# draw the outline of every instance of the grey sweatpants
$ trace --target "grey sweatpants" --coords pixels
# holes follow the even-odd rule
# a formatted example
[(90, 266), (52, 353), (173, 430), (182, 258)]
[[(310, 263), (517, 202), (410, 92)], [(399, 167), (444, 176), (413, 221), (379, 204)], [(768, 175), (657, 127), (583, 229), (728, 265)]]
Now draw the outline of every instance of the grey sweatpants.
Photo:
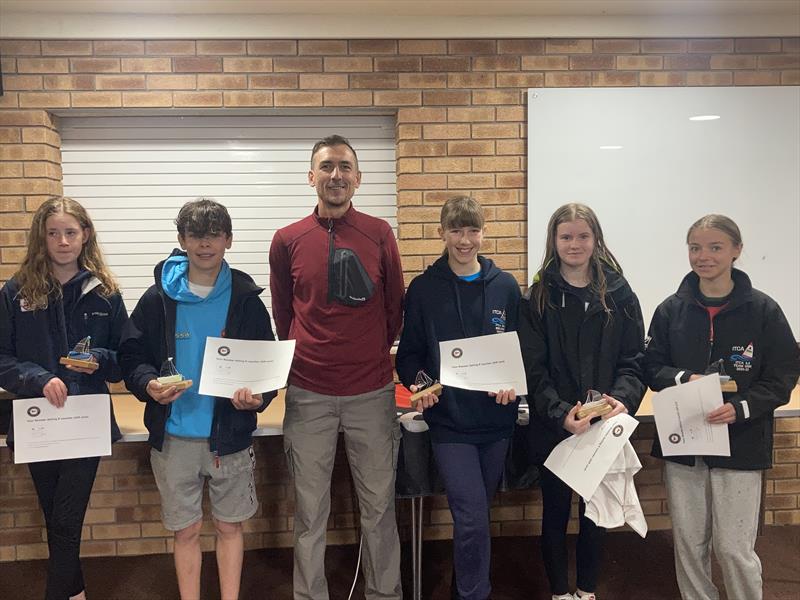
[(400, 573), (400, 547), (395, 514), (395, 472), (401, 432), (396, 417), (394, 386), (393, 382), (378, 390), (354, 396), (327, 396), (291, 386), (287, 389), (284, 425), (284, 443), (290, 469), (293, 473), (295, 494), (293, 587), (295, 600), (329, 600), (324, 564), (327, 525), (331, 501), (331, 480), (339, 429), (343, 431), (348, 459), (358, 499), (363, 547), (363, 566), (366, 600), (388, 599), (397, 600), (402, 596)]
[(763, 472), (735, 470), (720, 468), (710, 469), (699, 456), (693, 467), (669, 462), (665, 466), (666, 485), (673, 528), (675, 563), (678, 584), (683, 600), (718, 600), (720, 594), (711, 579), (711, 548), (722, 569), (728, 600), (762, 600), (762, 573), (761, 564), (754, 548), (757, 533)]

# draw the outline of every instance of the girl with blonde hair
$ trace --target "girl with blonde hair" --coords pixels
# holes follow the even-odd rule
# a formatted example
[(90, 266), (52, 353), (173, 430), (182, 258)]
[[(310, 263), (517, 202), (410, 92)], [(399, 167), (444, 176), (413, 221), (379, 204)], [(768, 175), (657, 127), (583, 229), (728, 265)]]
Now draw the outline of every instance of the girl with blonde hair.
[[(60, 196), (47, 199), (33, 215), (26, 254), (19, 269), (0, 291), (0, 386), (21, 398), (43, 397), (54, 406), (61, 409), (72, 395), (108, 393), (106, 381), (121, 381), (121, 373), (116, 360), (116, 350), (127, 313), (116, 284), (103, 259), (92, 222), (84, 208), (74, 200)], [(29, 468), (45, 518), (49, 555), (45, 596), (47, 600), (86, 599), (79, 557), (83, 521), (100, 458), (90, 457), (29, 463)], [(91, 367), (62, 366), (58, 361), (86, 337), (91, 338)], [(121, 437), (111, 409), (111, 430), (112, 442)], [(13, 449), (13, 431), (9, 431), (8, 443)]]

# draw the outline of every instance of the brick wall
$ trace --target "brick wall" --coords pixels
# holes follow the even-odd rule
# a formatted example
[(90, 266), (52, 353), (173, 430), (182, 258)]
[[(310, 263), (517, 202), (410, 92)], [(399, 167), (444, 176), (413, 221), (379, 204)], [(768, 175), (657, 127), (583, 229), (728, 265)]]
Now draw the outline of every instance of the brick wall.
[[(800, 38), (727, 39), (237, 40), (110, 40), (106, 41), (0, 40), (5, 93), (0, 99), (0, 281), (11, 277), (21, 256), (32, 212), (47, 194), (61, 192), (58, 123), (49, 111), (76, 108), (268, 108), (387, 108), (397, 110), (398, 235), (407, 282), (440, 254), (441, 244), (436, 235), (439, 207), (449, 195), (471, 193), (483, 203), (490, 223), (485, 252), (524, 284), (526, 266), (525, 91), (528, 87), (800, 85)], [(158, 504), (144, 444), (116, 444), (113, 457), (102, 461), (86, 524), (84, 551), (88, 554), (127, 554), (168, 551), (170, 543), (159, 523)], [(0, 561), (40, 557), (45, 550), (40, 516), (26, 468), (12, 466), (7, 449), (0, 450)], [(247, 545), (291, 545), (291, 501), (278, 437), (255, 441), (260, 460), (259, 491), (264, 503), (258, 516), (248, 524)], [(800, 523), (800, 417), (777, 420), (775, 464), (767, 483), (767, 524)], [(541, 504), (538, 492), (511, 492), (499, 495), (493, 514), (496, 535), (538, 532)], [(652, 528), (668, 527), (660, 465), (643, 456), (644, 469), (638, 477), (642, 502)], [(334, 544), (356, 540), (346, 467), (340, 459), (329, 538)], [(450, 537), (449, 513), (443, 498), (428, 503), (426, 537)], [(648, 449), (653, 426), (644, 426), (636, 444), (640, 451)], [(400, 524), (409, 522), (403, 505)]]
[[(172, 552), (172, 536), (161, 525), (159, 497), (149, 464), (149, 448), (145, 442), (114, 444), (112, 456), (101, 461), (85, 521), (82, 550), (84, 556), (129, 555)], [(256, 515), (245, 523), (245, 547), (249, 549), (264, 547), (288, 547), (292, 545), (293, 495), (280, 436), (255, 439), (257, 491), (261, 505)], [(26, 560), (47, 557), (45, 530), (27, 465), (13, 465), (10, 451), (4, 447), (0, 451), (0, 561)], [(765, 525), (800, 524), (800, 417), (776, 419), (775, 466), (767, 472)], [(641, 424), (634, 436), (633, 442), (644, 468), (636, 477), (638, 493), (651, 530), (671, 528), (662, 476), (662, 462), (649, 456), (654, 430), (653, 424)], [(494, 536), (535, 535), (541, 532), (542, 503), (540, 490), (499, 492), (492, 507), (492, 532)], [(357, 542), (357, 520), (350, 476), (341, 439), (334, 467), (331, 515), (328, 524), (329, 544), (351, 544)], [(426, 499), (424, 514), (424, 539), (448, 539), (452, 537), (452, 523), (445, 496)], [(402, 539), (410, 540), (410, 509), (408, 501), (398, 501), (398, 519)], [(203, 550), (214, 548), (213, 527), (206, 502), (202, 539)], [(577, 532), (577, 522), (574, 518), (570, 524), (570, 532)]]

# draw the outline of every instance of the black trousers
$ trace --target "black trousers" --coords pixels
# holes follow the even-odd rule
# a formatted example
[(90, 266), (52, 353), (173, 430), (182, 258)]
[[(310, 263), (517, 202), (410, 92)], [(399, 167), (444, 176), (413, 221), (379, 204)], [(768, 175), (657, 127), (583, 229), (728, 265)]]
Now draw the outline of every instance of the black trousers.
[(84, 590), (84, 585), (79, 556), (83, 521), (100, 459), (96, 457), (29, 463), (29, 468), (45, 519), (48, 538), (49, 556), (45, 600), (66, 600)]
[[(542, 555), (552, 594), (557, 595), (567, 594), (570, 590), (568, 579), (568, 558), (566, 535), (571, 509), (572, 489), (542, 465), (540, 469), (540, 482), (543, 499), (543, 509), (541, 547)], [(585, 506), (581, 498), (579, 505), (579, 531), (576, 552), (577, 587), (584, 591), (595, 592), (602, 556), (603, 538), (606, 531), (584, 516)]]

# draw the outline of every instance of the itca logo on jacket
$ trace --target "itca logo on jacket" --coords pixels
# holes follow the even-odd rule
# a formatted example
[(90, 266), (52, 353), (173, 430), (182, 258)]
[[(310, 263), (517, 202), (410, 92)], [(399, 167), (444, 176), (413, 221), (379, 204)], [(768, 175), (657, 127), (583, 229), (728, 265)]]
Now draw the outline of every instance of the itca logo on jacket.
[(491, 322), (495, 329), (495, 333), (504, 333), (506, 330), (506, 313), (505, 309), (493, 309), (491, 312), (492, 316), (491, 318)]
[(751, 341), (746, 347), (742, 346), (732, 346), (730, 360), (734, 368), (738, 372), (749, 372), (752, 366), (754, 351), (753, 343)]

